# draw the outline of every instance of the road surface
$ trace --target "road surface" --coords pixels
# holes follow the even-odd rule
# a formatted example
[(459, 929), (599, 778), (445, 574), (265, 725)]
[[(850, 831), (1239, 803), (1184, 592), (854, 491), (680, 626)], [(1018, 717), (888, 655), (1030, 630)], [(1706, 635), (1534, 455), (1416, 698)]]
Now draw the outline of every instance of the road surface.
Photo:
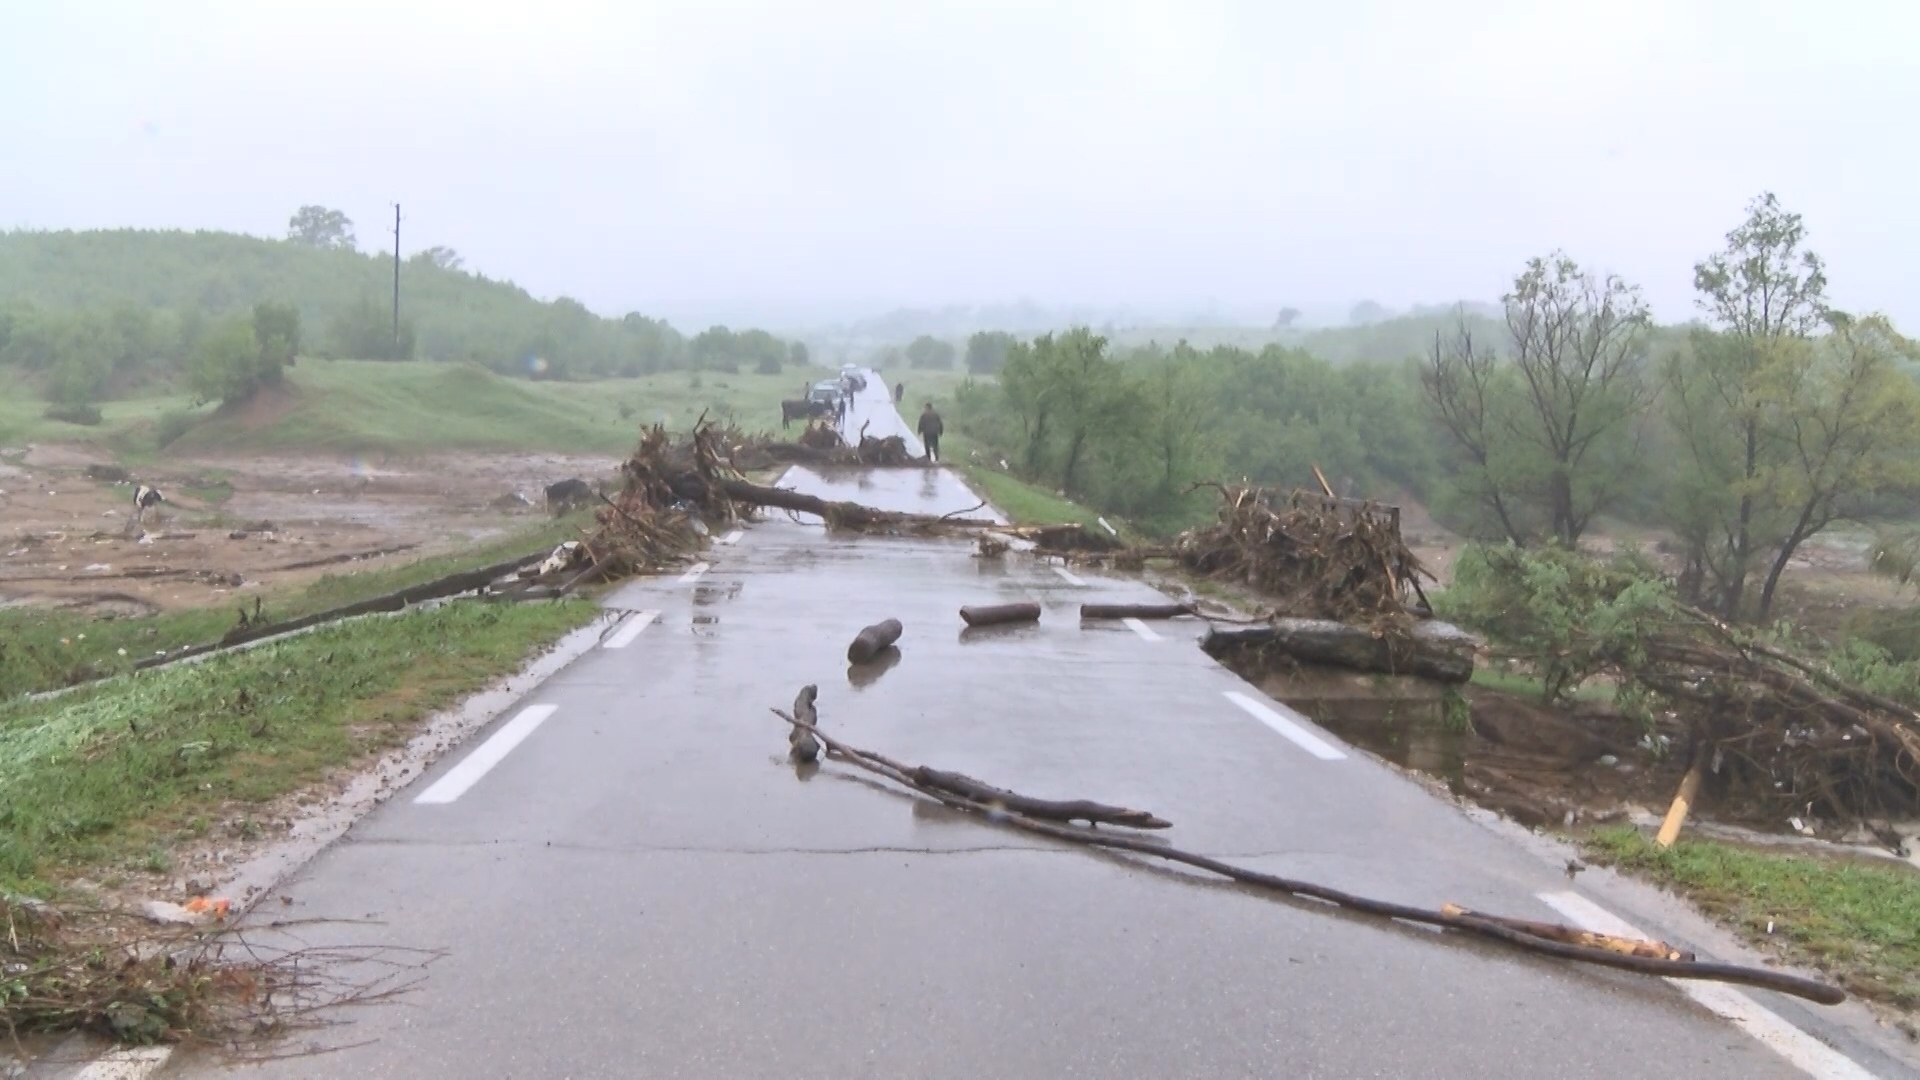
[[(721, 539), (706, 570), (630, 582), (607, 601), (630, 615), (608, 638), (358, 826), (283, 886), (291, 916), (357, 921), (302, 929), (304, 940), (445, 950), (407, 999), (354, 1010), (317, 1040), (347, 1049), (265, 1065), (236, 1065), (207, 1050), (177, 1052), (161, 1075), (275, 1077), (1512, 1077), (1781, 1077), (1805, 1075), (1786, 1057), (1660, 982), (1518, 956), (1503, 949), (1260, 896), (1185, 873), (1037, 841), (904, 797), (836, 764), (808, 773), (785, 762), (786, 727), (767, 711), (817, 683), (822, 726), (856, 744), (1042, 796), (1097, 798), (1162, 814), (1179, 845), (1360, 893), (1434, 908), (1444, 901), (1517, 916), (1557, 920), (1578, 890), (1565, 876), (1327, 733), (1298, 722), (1193, 647), (1193, 626), (1080, 625), (1080, 602), (1151, 599), (1140, 583), (1023, 559), (979, 560), (963, 542), (828, 538), (817, 528), (778, 518)], [(974, 500), (947, 474), (897, 469), (816, 487), (883, 506), (944, 512)], [(856, 630), (887, 616), (905, 622), (897, 664), (850, 672), (843, 652)], [(1044, 605), (1038, 627), (963, 632), (958, 606), (1018, 599)], [(1796, 1023), (1808, 1012), (1754, 991), (1749, 996)], [(1847, 1060), (1815, 1046), (1814, 1073)]]

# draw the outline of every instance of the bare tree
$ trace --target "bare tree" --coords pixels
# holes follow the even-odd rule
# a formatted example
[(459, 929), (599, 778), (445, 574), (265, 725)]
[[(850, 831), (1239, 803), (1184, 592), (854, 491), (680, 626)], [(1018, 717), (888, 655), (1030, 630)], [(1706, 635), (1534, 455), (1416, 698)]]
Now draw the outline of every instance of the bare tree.
[(1513, 505), (1515, 497), (1496, 459), (1496, 440), (1500, 437), (1496, 401), (1500, 362), (1493, 351), (1477, 346), (1463, 310), (1456, 310), (1456, 326), (1449, 336), (1437, 330), (1422, 373), (1422, 382), (1435, 415), (1469, 463), (1462, 481), (1471, 497), (1494, 515), (1505, 538), (1522, 546), (1528, 541), (1527, 533), (1519, 527)]
[(1631, 473), (1625, 466), (1639, 445), (1632, 432), (1654, 393), (1645, 371), (1651, 317), (1638, 289), (1613, 275), (1594, 276), (1561, 252), (1531, 260), (1504, 299), (1514, 365), (1522, 380), (1530, 410), (1509, 415), (1515, 435), (1544, 455), (1547, 511), (1553, 537), (1573, 548), (1598, 513), (1614, 501)]

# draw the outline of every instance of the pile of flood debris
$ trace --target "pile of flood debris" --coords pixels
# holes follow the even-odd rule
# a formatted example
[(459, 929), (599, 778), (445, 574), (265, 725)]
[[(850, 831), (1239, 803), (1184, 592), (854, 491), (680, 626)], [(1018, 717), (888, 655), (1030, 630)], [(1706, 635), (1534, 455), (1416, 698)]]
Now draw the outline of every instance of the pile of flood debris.
[(57, 907), (42, 900), (0, 893), (0, 1031), (13, 1041), (32, 1034), (84, 1031), (127, 1044), (198, 1042), (245, 1049), (262, 1061), (307, 1053), (296, 1045), (269, 1046), (268, 1041), (289, 1031), (327, 1025), (323, 1010), (384, 999), (406, 992), (432, 954), (404, 949), (350, 946), (315, 948), (274, 942), (225, 927), (226, 901), (200, 908), (163, 905), (180, 913), (172, 917), (108, 908)]
[(1240, 584), (1273, 601), (1278, 614), (1397, 629), (1408, 628), (1413, 618), (1430, 614), (1418, 578), (1429, 575), (1401, 537), (1398, 508), (1307, 492), (1241, 486), (1220, 488), (1221, 505), (1216, 522), (1181, 534), (1171, 552), (1185, 568), (1201, 575)]
[(744, 436), (731, 430), (722, 434), (730, 449), (729, 458), (734, 467), (747, 471), (785, 464), (799, 464), (820, 467), (906, 468), (931, 464), (925, 455), (916, 456), (909, 451), (904, 437), (897, 435), (878, 437), (867, 435), (863, 428), (853, 445), (849, 445), (829, 422), (815, 421), (809, 424), (796, 441), (787, 443), (764, 436)]

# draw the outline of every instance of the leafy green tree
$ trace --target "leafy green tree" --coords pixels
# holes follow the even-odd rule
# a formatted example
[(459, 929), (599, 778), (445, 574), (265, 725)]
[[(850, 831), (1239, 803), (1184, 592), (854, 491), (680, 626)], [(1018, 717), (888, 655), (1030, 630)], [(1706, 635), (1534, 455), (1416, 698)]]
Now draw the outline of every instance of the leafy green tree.
[(327, 249), (354, 250), (357, 246), (353, 231), (353, 223), (343, 212), (315, 205), (307, 205), (299, 208), (289, 219), (287, 239), (292, 242), (312, 247)]
[(1280, 310), (1272, 327), (1276, 331), (1290, 329), (1302, 315), (1301, 311), (1294, 307), (1285, 307)]
[(1392, 317), (1392, 312), (1381, 304), (1371, 300), (1362, 300), (1350, 310), (1348, 322), (1355, 326), (1365, 326), (1384, 321)]
[(231, 316), (214, 325), (203, 338), (190, 368), (190, 386), (199, 401), (218, 401), (226, 405), (246, 401), (261, 385), (261, 352), (251, 321)]
[(806, 345), (801, 342), (795, 341), (790, 345), (788, 360), (791, 365), (797, 367), (804, 367), (810, 364), (810, 356)]
[(921, 335), (906, 346), (905, 355), (909, 366), (916, 369), (949, 370), (954, 366), (957, 351), (951, 343), (934, 338), (929, 335)]
[(1012, 334), (1002, 331), (982, 331), (971, 334), (966, 347), (966, 366), (969, 373), (976, 375), (988, 375), (998, 373), (1005, 364), (1009, 352), (1016, 340)]
[(465, 260), (452, 248), (443, 246), (433, 246), (416, 253), (409, 258), (413, 261), (447, 271), (461, 271)]
[[(1752, 575), (1772, 557), (1782, 565), (1796, 543), (1796, 529), (1770, 489), (1790, 460), (1806, 417), (1798, 403), (1782, 396), (1782, 388), (1793, 385), (1814, 355), (1831, 350), (1809, 350), (1809, 338), (1827, 322), (1824, 263), (1807, 247), (1803, 218), (1783, 209), (1775, 196), (1766, 192), (1748, 204), (1746, 221), (1728, 233), (1726, 247), (1694, 267), (1698, 303), (1713, 325), (1695, 331), (1687, 349), (1675, 355), (1665, 370), (1669, 417), (1683, 451), (1683, 470), (1669, 505), (1670, 519), (1687, 548), (1688, 564), (1683, 580), (1691, 594), (1710, 587), (1712, 605), (1729, 618), (1742, 615)], [(1770, 608), (1772, 589), (1767, 588), (1758, 615)], [(1846, 368), (1877, 383), (1876, 371)]]

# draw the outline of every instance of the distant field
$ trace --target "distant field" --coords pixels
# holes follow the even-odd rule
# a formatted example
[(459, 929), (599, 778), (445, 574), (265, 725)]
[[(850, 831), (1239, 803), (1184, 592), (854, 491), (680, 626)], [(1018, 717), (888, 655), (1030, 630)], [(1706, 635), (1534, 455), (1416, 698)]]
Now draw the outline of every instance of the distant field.
[[(240, 452), (382, 452), (402, 454), (446, 449), (615, 453), (632, 447), (638, 427), (658, 422), (682, 430), (703, 414), (753, 431), (779, 431), (781, 399), (799, 396), (808, 383), (833, 376), (821, 368), (789, 369), (777, 375), (674, 372), (636, 378), (575, 382), (538, 382), (497, 376), (476, 365), (447, 362), (328, 361), (302, 358), (287, 374), (286, 383), (238, 409), (194, 413), (196, 422), (164, 449), (170, 455)], [(155, 450), (163, 414), (186, 410), (190, 400), (179, 395), (105, 403), (103, 425), (84, 427), (44, 420), (45, 402), (15, 386), (0, 391), (0, 446), (32, 441), (97, 443), (137, 455)], [(913, 391), (941, 397), (963, 378), (958, 373), (901, 372)]]

